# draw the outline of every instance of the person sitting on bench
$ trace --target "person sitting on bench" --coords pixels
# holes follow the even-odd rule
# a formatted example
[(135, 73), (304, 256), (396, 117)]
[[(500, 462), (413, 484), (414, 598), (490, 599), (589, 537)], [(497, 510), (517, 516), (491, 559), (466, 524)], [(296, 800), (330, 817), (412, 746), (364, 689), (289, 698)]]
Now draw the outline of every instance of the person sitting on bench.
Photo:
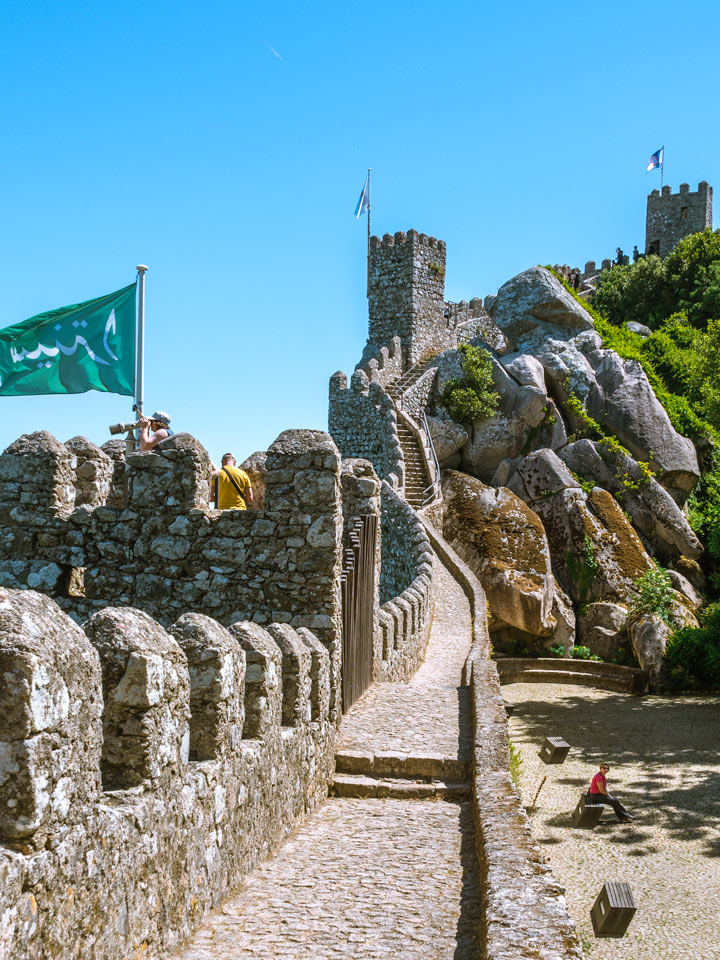
[(611, 806), (615, 812), (617, 817), (620, 822), (631, 822), (634, 818), (629, 813), (618, 799), (608, 793), (606, 781), (606, 775), (610, 768), (608, 764), (604, 762), (599, 765), (599, 771), (594, 775), (588, 792), (585, 798), (586, 805), (603, 804)]

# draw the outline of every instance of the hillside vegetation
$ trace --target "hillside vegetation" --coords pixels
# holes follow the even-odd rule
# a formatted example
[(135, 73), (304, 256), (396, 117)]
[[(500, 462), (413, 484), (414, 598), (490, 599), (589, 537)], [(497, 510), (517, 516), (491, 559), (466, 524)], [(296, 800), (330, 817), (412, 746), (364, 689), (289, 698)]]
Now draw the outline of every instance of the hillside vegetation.
[[(590, 311), (605, 344), (625, 358), (639, 361), (676, 429), (695, 442), (703, 474), (688, 501), (690, 523), (707, 548), (703, 561), (712, 602), (703, 615), (700, 630), (687, 628), (673, 635), (668, 646), (668, 665), (677, 686), (720, 687), (720, 462), (720, 230), (706, 230), (683, 239), (665, 260), (652, 255), (601, 274)], [(634, 321), (649, 327), (651, 335), (645, 338), (627, 329), (627, 321)]]

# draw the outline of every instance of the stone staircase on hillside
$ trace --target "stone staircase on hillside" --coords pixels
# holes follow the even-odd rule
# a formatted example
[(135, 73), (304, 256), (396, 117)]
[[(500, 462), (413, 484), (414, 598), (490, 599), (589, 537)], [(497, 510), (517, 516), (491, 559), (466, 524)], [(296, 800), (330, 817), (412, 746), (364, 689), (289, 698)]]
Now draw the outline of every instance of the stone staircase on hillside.
[(424, 497), (430, 483), (427, 473), (425, 462), (425, 456), (418, 438), (399, 416), (397, 425), (399, 442), (402, 449), (405, 466), (405, 500), (413, 509), (418, 510), (423, 506)]
[[(426, 465), (426, 456), (417, 437), (399, 415), (398, 420), (398, 439), (403, 452), (406, 471), (405, 476), (405, 498), (410, 506), (417, 510), (421, 508), (431, 482)], [(432, 355), (412, 367), (404, 374), (386, 388), (388, 394), (393, 400), (398, 411), (402, 409), (404, 394), (425, 374), (436, 355)]]
[(402, 395), (408, 391), (420, 378), (427, 370), (437, 355), (433, 355), (414, 365), (400, 377), (387, 386), (387, 392), (395, 402), (402, 402)]
[(529, 682), (572, 684), (588, 686), (605, 690), (640, 696), (648, 692), (649, 674), (642, 670), (600, 661), (575, 660), (567, 658), (515, 658), (498, 656), (496, 659), (500, 683)]

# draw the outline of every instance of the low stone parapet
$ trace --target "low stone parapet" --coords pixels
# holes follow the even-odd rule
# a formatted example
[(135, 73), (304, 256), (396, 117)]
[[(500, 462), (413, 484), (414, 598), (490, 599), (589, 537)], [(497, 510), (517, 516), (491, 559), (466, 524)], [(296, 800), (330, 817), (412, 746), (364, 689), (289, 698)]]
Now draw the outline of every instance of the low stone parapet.
[(329, 717), (330, 659), (328, 651), (306, 628), (240, 622), (227, 629), (202, 614), (185, 614), (167, 630), (140, 610), (109, 608), (94, 615), (83, 630), (49, 598), (32, 591), (0, 588), (0, 755), (9, 759), (12, 776), (0, 779), (0, 955), (5, 960), (52, 956), (56, 960), (122, 960), (130, 956), (166, 956), (272, 848), (288, 836), (298, 818), (326, 798), (333, 768), (335, 725)]
[(503, 658), (496, 661), (501, 684), (517, 682), (540, 682), (577, 684), (607, 690), (637, 695), (648, 693), (649, 675), (646, 671), (614, 664), (595, 661), (564, 658)]
[(468, 661), (474, 713), (474, 747), (473, 804), (477, 849), (481, 872), (483, 914), (481, 955), (489, 960), (526, 960), (531, 956), (556, 960), (581, 960), (583, 954), (573, 922), (568, 913), (563, 887), (554, 880), (532, 835), (529, 821), (512, 780), (509, 768), (508, 726), (495, 662), (475, 658)]
[(384, 481), (382, 487), (382, 562), (380, 592), (381, 603), (378, 627), (380, 635), (378, 645), (383, 650), (378, 679), (384, 681), (406, 682), (422, 663), (429, 639), (433, 605), (433, 553), (429, 537), (417, 513)]

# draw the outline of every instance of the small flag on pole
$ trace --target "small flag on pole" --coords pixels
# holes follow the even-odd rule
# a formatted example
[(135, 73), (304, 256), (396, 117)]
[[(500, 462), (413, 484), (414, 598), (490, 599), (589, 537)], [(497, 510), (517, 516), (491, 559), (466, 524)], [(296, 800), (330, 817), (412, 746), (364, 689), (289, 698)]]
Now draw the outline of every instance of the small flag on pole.
[(368, 173), (364, 186), (355, 210), (355, 215), (357, 219), (364, 213), (370, 209), (370, 174)]
[(663, 166), (664, 152), (664, 145), (652, 155), (649, 160), (647, 165), (646, 172), (649, 172), (655, 168)]
[(136, 334), (136, 283), (109, 294), (81, 303), (48, 311), (0, 331), (0, 396), (18, 396), (83, 393), (92, 390), (130, 396), (134, 394)]

